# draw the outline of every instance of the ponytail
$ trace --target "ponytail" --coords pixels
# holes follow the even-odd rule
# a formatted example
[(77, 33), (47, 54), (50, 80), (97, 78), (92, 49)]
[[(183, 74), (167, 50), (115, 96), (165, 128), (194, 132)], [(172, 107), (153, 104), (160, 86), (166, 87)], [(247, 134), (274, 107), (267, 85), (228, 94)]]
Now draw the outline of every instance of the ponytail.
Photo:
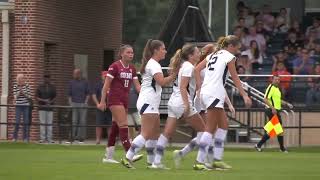
[(241, 43), (240, 42), (239, 38), (233, 35), (229, 35), (224, 37), (223, 36), (219, 38), (217, 44), (218, 44), (217, 48), (215, 52), (216, 52), (222, 49), (226, 48), (230, 45), (236, 46)]
[(153, 55), (155, 50), (160, 48), (160, 47), (165, 44), (161, 41), (159, 40), (155, 40), (149, 39), (148, 40), (144, 48), (144, 49), (141, 61), (141, 65), (140, 72), (141, 74), (145, 73), (145, 68), (149, 60)]
[(176, 72), (180, 67), (181, 63), (182, 65), (181, 51), (183, 50), (179, 49), (178, 49), (174, 55), (170, 60), (170, 62), (169, 66), (172, 72)]

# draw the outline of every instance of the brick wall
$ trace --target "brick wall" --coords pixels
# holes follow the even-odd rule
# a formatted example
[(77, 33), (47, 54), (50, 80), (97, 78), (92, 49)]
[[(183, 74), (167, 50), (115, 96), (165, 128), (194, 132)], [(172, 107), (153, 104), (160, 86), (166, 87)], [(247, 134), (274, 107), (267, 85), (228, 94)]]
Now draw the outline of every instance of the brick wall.
[[(11, 88), (17, 74), (21, 73), (25, 74), (31, 87), (33, 95), (38, 84), (42, 82), (42, 75), (48, 71), (52, 78), (53, 83), (56, 85), (58, 96), (56, 104), (65, 105), (67, 101), (66, 92), (67, 83), (71, 80), (74, 66), (73, 58), (75, 54), (84, 54), (88, 55), (88, 78), (91, 84), (95, 83), (99, 76), (98, 72), (102, 69), (103, 49), (114, 49), (118, 48), (121, 42), (122, 20), (122, 1), (116, 0), (101, 1), (97, 0), (90, 1), (84, 0), (63, 0), (51, 1), (31, 0), (27, 1), (23, 0), (15, 0), (14, 21), (14, 32), (11, 37), (11, 51), (12, 55), (10, 61), (10, 86)], [(39, 127), (32, 127), (31, 134), (33, 140), (38, 140)], [(14, 123), (14, 108), (9, 108), (9, 121)], [(39, 122), (37, 112), (33, 111), (33, 122)], [(10, 139), (13, 128), (9, 127), (8, 132)], [(9, 104), (13, 103), (12, 93), (9, 98)], [(94, 118), (89, 116), (90, 121), (94, 124)]]

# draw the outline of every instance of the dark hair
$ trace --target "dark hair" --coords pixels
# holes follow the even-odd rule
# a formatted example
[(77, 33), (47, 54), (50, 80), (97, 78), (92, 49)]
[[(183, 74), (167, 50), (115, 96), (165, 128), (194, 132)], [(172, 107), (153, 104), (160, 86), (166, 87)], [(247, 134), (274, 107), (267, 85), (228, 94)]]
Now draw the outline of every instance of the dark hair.
[(124, 44), (120, 46), (119, 49), (118, 54), (118, 58), (122, 59), (121, 55), (125, 49), (132, 48), (133, 50), (133, 47), (132, 46), (127, 44)]
[(223, 37), (223, 36), (218, 39), (217, 44), (218, 44), (215, 52), (219, 51), (220, 50), (229, 46), (230, 45), (236, 46), (240, 44), (240, 42), (239, 38), (234, 35), (230, 35)]
[(141, 74), (145, 73), (145, 68), (148, 61), (153, 55), (155, 50), (160, 48), (160, 47), (165, 44), (163, 42), (159, 40), (155, 40), (149, 39), (146, 44), (144, 48), (143, 54), (142, 56), (140, 72)]
[(188, 60), (188, 56), (193, 54), (197, 46), (193, 44), (187, 44), (183, 46), (182, 49), (178, 49), (173, 57), (171, 58), (169, 67), (170, 67), (173, 72), (177, 71), (177, 70), (183, 62), (183, 61)]
[(251, 41), (250, 42), (250, 48), (254, 42), (255, 44), (256, 42), (257, 46), (255, 50), (254, 48), (253, 57), (256, 59), (258, 59), (260, 55), (260, 52), (257, 41), (253, 40)]

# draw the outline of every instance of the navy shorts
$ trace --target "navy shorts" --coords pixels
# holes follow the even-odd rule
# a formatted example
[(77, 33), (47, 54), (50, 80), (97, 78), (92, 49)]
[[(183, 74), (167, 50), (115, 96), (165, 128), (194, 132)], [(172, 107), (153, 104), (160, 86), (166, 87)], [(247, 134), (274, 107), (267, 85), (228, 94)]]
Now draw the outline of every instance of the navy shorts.
[(111, 125), (112, 123), (112, 114), (110, 110), (108, 109), (105, 110), (107, 111), (96, 110), (96, 124), (97, 126), (101, 125), (99, 126), (104, 125)]

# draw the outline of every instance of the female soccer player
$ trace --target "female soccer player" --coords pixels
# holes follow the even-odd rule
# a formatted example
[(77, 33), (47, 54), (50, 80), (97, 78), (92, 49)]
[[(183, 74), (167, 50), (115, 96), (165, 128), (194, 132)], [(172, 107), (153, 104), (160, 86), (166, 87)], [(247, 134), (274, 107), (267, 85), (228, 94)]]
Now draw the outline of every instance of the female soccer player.
[[(180, 163), (181, 159), (198, 146), (199, 141), (197, 141), (197, 138), (193, 138), (190, 142), (190, 143), (186, 145), (183, 149), (174, 151), (173, 154), (174, 159), (176, 168), (180, 167)], [(199, 94), (202, 83), (204, 78), (205, 72), (206, 69), (202, 68), (199, 68), (199, 65), (194, 69), (195, 73), (196, 85), (198, 90), (197, 93)], [(199, 97), (200, 96), (196, 96), (194, 100), (194, 105), (197, 111), (206, 122), (206, 108)], [(198, 64), (200, 64), (208, 55), (215, 51), (217, 45), (215, 44), (208, 44), (201, 49), (201, 53), (200, 60)], [(209, 145), (206, 165), (210, 168), (213, 161), (213, 142), (212, 145)], [(229, 98), (226, 93), (226, 98), (225, 100), (227, 104), (230, 111), (234, 114), (235, 114), (235, 110)]]
[(205, 170), (209, 169), (204, 164), (206, 159), (208, 146), (212, 144), (213, 134), (217, 126), (219, 126), (215, 133), (214, 159), (213, 166), (214, 168), (225, 169), (229, 169), (232, 167), (222, 161), (222, 159), (224, 148), (224, 142), (227, 134), (228, 124), (226, 114), (224, 110), (224, 102), (226, 95), (224, 85), (228, 71), (230, 72), (232, 80), (238, 89), (247, 106), (251, 106), (251, 100), (243, 89), (235, 67), (235, 58), (234, 54), (238, 53), (241, 46), (239, 39), (236, 36), (231, 35), (223, 37), (218, 40), (218, 45), (217, 52), (211, 54), (207, 56), (206, 61), (202, 61), (199, 66), (207, 68), (202, 86), (201, 85), (200, 97), (202, 101), (207, 109), (207, 113), (206, 132), (203, 133), (199, 145), (199, 149), (196, 162), (194, 165), (194, 170)]
[[(106, 77), (102, 91), (100, 103), (98, 106), (100, 109), (104, 111), (108, 105), (113, 117), (111, 130), (109, 134), (108, 143), (106, 150), (106, 154), (104, 158), (103, 157), (103, 162), (110, 163), (120, 163), (113, 159), (114, 148), (116, 140), (117, 135), (119, 134), (121, 142), (126, 152), (130, 147), (130, 142), (128, 136), (128, 125), (127, 116), (128, 100), (128, 96), (132, 82), (133, 82), (135, 87), (138, 92), (140, 91), (140, 84), (137, 76), (135, 67), (131, 63), (134, 55), (133, 48), (129, 45), (123, 45), (120, 47), (119, 54), (120, 60), (117, 61), (111, 64), (108, 70), (107, 77)], [(109, 90), (107, 106), (106, 104), (106, 97)]]
[(147, 153), (147, 163), (150, 164), (154, 161), (154, 151), (160, 132), (160, 124), (159, 107), (161, 99), (161, 95), (162, 87), (174, 81), (177, 73), (173, 71), (170, 76), (164, 78), (161, 67), (159, 61), (165, 58), (166, 52), (165, 46), (163, 42), (159, 40), (150, 40), (146, 44), (143, 54), (141, 70), (140, 71), (142, 75), (142, 82), (141, 89), (137, 103), (137, 108), (141, 115), (141, 133), (133, 141), (129, 150), (126, 154), (126, 157), (121, 159), (121, 163), (128, 168), (133, 168), (132, 163), (133, 157), (145, 144)]
[(169, 100), (168, 105), (168, 119), (167, 119), (164, 131), (160, 136), (157, 143), (155, 160), (154, 161), (150, 168), (161, 169), (167, 169), (161, 162), (164, 152), (164, 150), (168, 142), (168, 140), (172, 135), (175, 132), (177, 120), (184, 119), (191, 127), (197, 131), (197, 141), (199, 142), (200, 139), (205, 127), (204, 122), (200, 115), (197, 112), (193, 104), (193, 99), (195, 95), (196, 91), (196, 86), (194, 74), (194, 65), (196, 65), (199, 60), (200, 56), (200, 51), (195, 45), (187, 44), (177, 51), (171, 60), (171, 64), (170, 65), (171, 69), (175, 71), (179, 69), (178, 77), (173, 86), (173, 92)]

